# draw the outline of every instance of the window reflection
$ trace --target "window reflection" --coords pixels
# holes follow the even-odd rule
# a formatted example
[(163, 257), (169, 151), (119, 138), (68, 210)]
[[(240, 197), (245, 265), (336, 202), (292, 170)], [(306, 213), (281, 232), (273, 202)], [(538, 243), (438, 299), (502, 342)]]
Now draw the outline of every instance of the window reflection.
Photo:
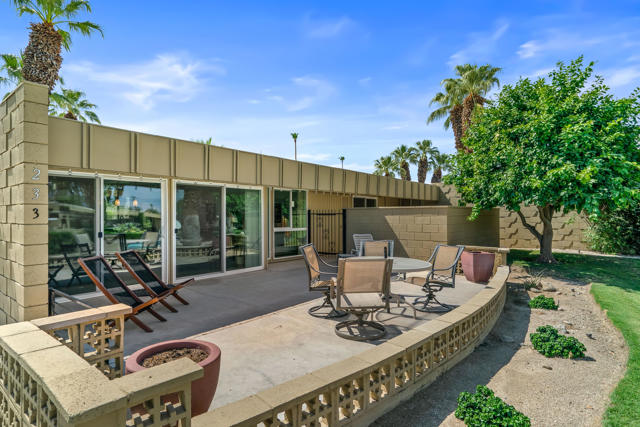
[(260, 266), (262, 262), (261, 219), (261, 191), (252, 189), (226, 188), (226, 270), (232, 270)]

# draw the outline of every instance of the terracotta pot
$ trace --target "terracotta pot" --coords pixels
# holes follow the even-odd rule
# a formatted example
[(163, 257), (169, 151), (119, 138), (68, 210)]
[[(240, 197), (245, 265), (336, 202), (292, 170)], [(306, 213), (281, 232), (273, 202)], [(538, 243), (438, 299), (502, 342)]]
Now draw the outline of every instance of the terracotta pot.
[(467, 280), (474, 282), (487, 282), (490, 278), (493, 270), (495, 259), (495, 253), (470, 251), (466, 251), (462, 253), (461, 259), (463, 272)]
[[(126, 361), (125, 367), (126, 374), (140, 371), (146, 369), (142, 364), (145, 359), (155, 354), (172, 349), (189, 348), (198, 348), (207, 352), (208, 357), (197, 364), (204, 369), (204, 377), (192, 382), (191, 389), (191, 395), (192, 417), (207, 412), (214, 397), (218, 382), (219, 376), (221, 356), (221, 351), (219, 347), (214, 344), (204, 341), (183, 339), (185, 340), (175, 340), (162, 342), (148, 346), (132, 354)], [(167, 400), (172, 400), (170, 395)]]

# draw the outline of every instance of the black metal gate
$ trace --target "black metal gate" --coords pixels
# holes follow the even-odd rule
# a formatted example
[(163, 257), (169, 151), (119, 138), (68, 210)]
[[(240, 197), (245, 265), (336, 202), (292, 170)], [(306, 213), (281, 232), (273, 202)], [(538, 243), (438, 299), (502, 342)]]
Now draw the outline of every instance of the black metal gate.
[(340, 210), (307, 210), (308, 238), (309, 243), (313, 243), (319, 254), (332, 255), (336, 255), (344, 252), (346, 239), (344, 226), (346, 217), (346, 209)]

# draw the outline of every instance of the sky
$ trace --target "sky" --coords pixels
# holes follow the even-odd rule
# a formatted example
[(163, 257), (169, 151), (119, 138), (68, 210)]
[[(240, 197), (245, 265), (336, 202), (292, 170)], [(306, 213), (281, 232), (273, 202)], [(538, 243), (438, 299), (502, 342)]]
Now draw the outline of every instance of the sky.
[[(428, 105), (443, 78), (452, 77), (454, 65), (466, 63), (489, 64), (504, 69), (498, 76), (502, 84), (512, 84), (522, 77), (545, 76), (558, 61), (569, 61), (583, 54), (586, 61), (596, 61), (596, 73), (604, 76), (615, 96), (628, 96), (640, 83), (640, 1), (415, 2), (409, 1), (235, 2), (193, 1), (92, 1), (93, 13), (87, 18), (103, 26), (105, 38), (74, 35), (71, 51), (65, 53), (61, 72), (67, 87), (85, 91), (88, 99), (96, 104), (102, 124), (186, 140), (213, 138), (216, 145), (290, 158), (294, 156), (291, 132), (298, 132), (298, 159), (338, 167), (340, 155), (345, 157), (344, 168), (372, 172), (374, 160), (400, 146), (429, 138), (442, 152), (454, 152), (453, 134), (439, 122), (426, 125), (426, 117), (435, 108)], [(0, 53), (17, 53), (27, 45), (29, 16), (18, 17), (9, 1), (0, 2)]]

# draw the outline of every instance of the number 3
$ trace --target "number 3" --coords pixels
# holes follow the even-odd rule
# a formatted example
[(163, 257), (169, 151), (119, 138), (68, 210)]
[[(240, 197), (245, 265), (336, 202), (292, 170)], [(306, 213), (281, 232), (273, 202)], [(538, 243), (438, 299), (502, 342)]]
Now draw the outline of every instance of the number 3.
[(40, 188), (33, 188), (33, 195), (32, 200), (36, 200), (39, 199)]
[(39, 213), (38, 208), (33, 208), (32, 210), (34, 214), (33, 220), (34, 219), (40, 218), (38, 217), (40, 216)]

